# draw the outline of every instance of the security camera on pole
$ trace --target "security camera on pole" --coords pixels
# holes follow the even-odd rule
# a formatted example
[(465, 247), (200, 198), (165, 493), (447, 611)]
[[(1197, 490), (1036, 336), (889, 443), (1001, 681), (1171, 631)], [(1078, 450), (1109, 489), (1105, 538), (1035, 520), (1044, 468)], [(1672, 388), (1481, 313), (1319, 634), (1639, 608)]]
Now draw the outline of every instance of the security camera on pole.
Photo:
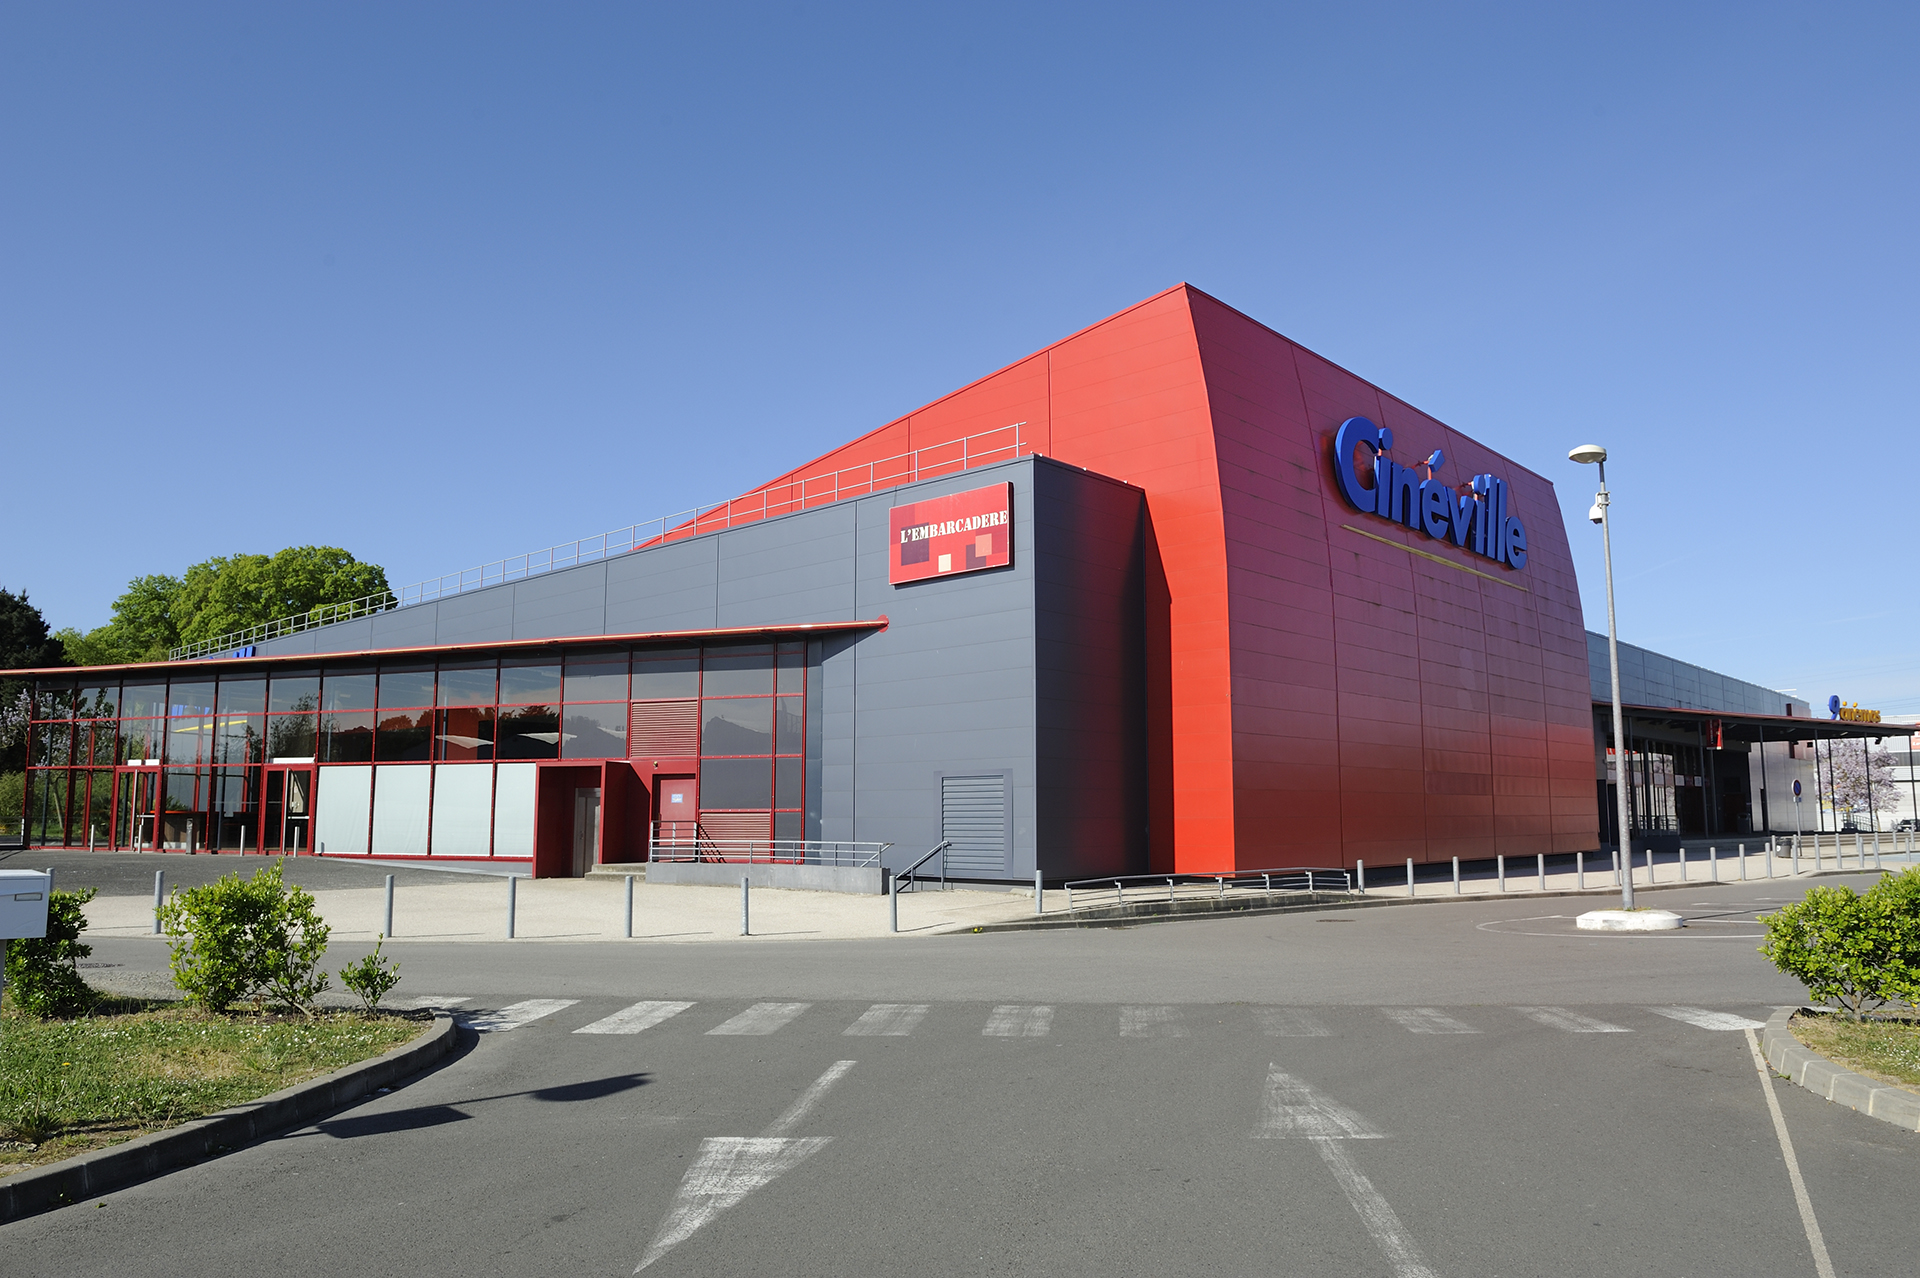
[(1590, 443), (1570, 450), (1570, 461), (1599, 466), (1600, 486), (1588, 518), (1602, 527), (1605, 564), (1617, 806), (1622, 895), (1620, 911), (1594, 911), (1580, 917), (1578, 926), (1594, 930), (1665, 930), (1682, 926), (1685, 920), (1667, 911), (1636, 912), (1632, 868), (1628, 782), (1628, 756), (1625, 746), (1611, 552), (1609, 515), (1610, 498), (1605, 479), (1606, 448)]

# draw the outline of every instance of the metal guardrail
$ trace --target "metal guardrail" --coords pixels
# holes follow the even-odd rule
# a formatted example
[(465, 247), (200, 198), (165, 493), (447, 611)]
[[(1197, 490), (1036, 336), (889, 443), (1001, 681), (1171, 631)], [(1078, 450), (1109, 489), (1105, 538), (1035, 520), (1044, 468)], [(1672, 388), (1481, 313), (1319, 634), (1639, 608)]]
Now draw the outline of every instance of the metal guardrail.
[(240, 631), (169, 649), (168, 660), (189, 659), (232, 652), (263, 641), (321, 626), (418, 604), (608, 558), (663, 543), (870, 494), (884, 489), (1034, 454), (1022, 422), (875, 461), (775, 482), (744, 496), (689, 508), (624, 528), (530, 552), (344, 603), (326, 606)]
[(715, 839), (695, 822), (656, 822), (649, 860), (657, 862), (740, 864), (797, 864), (848, 867), (876, 867), (892, 843), (815, 840), (750, 839)]
[[(1065, 883), (1069, 912), (1079, 908), (1099, 908), (1126, 905), (1129, 886), (1138, 888), (1131, 900), (1137, 902), (1224, 897), (1230, 892), (1237, 894), (1272, 893), (1279, 891), (1333, 891), (1354, 893), (1352, 872), (1340, 867), (1287, 867), (1270, 869), (1243, 870), (1211, 874), (1154, 874), (1102, 877)], [(1081, 891), (1082, 900), (1076, 903), (1075, 888)]]

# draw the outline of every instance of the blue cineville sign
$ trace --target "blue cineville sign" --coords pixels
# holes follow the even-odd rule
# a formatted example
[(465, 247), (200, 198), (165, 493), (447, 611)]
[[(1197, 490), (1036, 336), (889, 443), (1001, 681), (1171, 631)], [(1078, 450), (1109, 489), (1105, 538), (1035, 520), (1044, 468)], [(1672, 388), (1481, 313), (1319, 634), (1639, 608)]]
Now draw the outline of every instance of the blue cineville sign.
[[(1443, 539), (1519, 570), (1527, 561), (1527, 535), (1520, 519), (1508, 511), (1508, 484), (1490, 474), (1476, 475), (1463, 492), (1434, 477), (1445, 458), (1438, 449), (1422, 464), (1406, 467), (1391, 459), (1392, 432), (1363, 417), (1351, 417), (1341, 424), (1334, 439), (1335, 469), (1342, 495), (1354, 508), (1423, 532), (1433, 539)], [(1371, 486), (1366, 485), (1355, 463), (1356, 451), (1363, 447), (1372, 455)]]

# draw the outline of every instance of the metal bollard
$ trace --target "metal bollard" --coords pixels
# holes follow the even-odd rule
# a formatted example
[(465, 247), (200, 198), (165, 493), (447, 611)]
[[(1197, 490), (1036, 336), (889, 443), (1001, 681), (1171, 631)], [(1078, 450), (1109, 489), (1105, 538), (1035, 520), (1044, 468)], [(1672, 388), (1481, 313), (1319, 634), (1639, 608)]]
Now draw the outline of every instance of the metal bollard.
[(1457, 895), (1461, 894), (1460, 865), (1458, 856), (1452, 858), (1453, 891)]
[[(1263, 874), (1264, 891), (1269, 898), (1272, 894), (1271, 877), (1270, 872)], [(1170, 893), (1170, 900), (1172, 895), (1171, 890), (1173, 881), (1169, 879)]]
[(1710, 882), (1719, 883), (1717, 861), (1717, 846), (1710, 846), (1709, 851), (1710, 873)]
[(1882, 871), (1882, 865), (1881, 844), (1879, 832), (1876, 829), (1874, 839), (1874, 855), (1875, 871)]
[(155, 872), (154, 883), (154, 909), (153, 934), (159, 936), (162, 932), (162, 926), (160, 912), (164, 902), (164, 870)]
[(1506, 876), (1504, 862), (1504, 854), (1498, 854), (1497, 859), (1497, 868), (1498, 890), (1503, 893), (1506, 891)]
[(625, 886), (624, 935), (629, 940), (633, 935), (634, 893), (635, 875), (624, 876)]
[[(1856, 832), (1855, 837), (1856, 867), (1863, 869), (1865, 864), (1863, 836)], [(1836, 869), (1840, 868), (1839, 857), (1837, 853), (1836, 860)]]
[(1314, 871), (1310, 869), (1307, 872), (1307, 887), (1310, 894), (1315, 890)]
[(1410, 858), (1406, 861), (1407, 875), (1407, 886), (1409, 897), (1415, 896), (1415, 878), (1414, 861)]
[(1217, 897), (1224, 898), (1224, 876), (1217, 876)]
[(383, 936), (389, 938), (394, 935), (393, 926), (395, 883), (395, 876), (389, 873), (385, 878), (385, 907), (384, 916), (385, 928)]
[(1036, 870), (1034, 877), (1034, 892), (1035, 908), (1034, 913), (1039, 916), (1044, 910), (1044, 885), (1042, 871)]
[(741, 920), (740, 935), (745, 936), (750, 935), (749, 916), (749, 904), (750, 882), (748, 877), (743, 876), (741, 883)]
[(1365, 865), (1364, 860), (1356, 860), (1357, 892), (1364, 895), (1366, 890), (1365, 883)]
[[(889, 888), (890, 912), (890, 931), (898, 933), (898, 925), (897, 904), (899, 888), (899, 877), (895, 875), (890, 877)], [(1069, 887), (1069, 904), (1071, 910), (1071, 891)]]
[(506, 939), (514, 939), (515, 933), (517, 898), (517, 881), (519, 876), (511, 874), (508, 877), (508, 895), (506, 929)]
[(1584, 852), (1576, 852), (1576, 884), (1577, 890), (1585, 890), (1584, 873)]
[[(1679, 850), (1679, 869), (1680, 881), (1684, 883), (1688, 880), (1686, 854), (1684, 843)], [(1650, 882), (1651, 880), (1651, 864), (1650, 865)], [(1651, 862), (1651, 852), (1649, 858)]]
[(1543, 892), (1546, 890), (1546, 883), (1545, 858), (1544, 853), (1538, 853), (1537, 858), (1538, 889)]

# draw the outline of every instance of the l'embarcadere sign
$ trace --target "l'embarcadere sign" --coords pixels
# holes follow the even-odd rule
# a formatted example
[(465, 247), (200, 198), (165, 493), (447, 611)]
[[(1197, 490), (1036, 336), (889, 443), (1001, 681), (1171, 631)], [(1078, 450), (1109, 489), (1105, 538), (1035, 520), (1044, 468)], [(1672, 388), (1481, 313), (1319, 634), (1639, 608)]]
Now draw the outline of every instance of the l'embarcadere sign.
[[(1527, 562), (1527, 537), (1522, 521), (1510, 511), (1508, 483), (1490, 474), (1474, 475), (1468, 483), (1457, 488), (1436, 477), (1445, 460), (1442, 450), (1436, 450), (1422, 463), (1406, 466), (1392, 459), (1393, 433), (1363, 417), (1352, 417), (1343, 421), (1333, 440), (1335, 471), (1342, 496), (1356, 509), (1419, 531), (1434, 539), (1446, 539), (1519, 571)], [(1364, 450), (1366, 462), (1355, 461)]]
[(889, 582), (895, 584), (1004, 566), (1011, 564), (1011, 483), (1003, 483), (890, 508), (891, 550), (889, 564)]

